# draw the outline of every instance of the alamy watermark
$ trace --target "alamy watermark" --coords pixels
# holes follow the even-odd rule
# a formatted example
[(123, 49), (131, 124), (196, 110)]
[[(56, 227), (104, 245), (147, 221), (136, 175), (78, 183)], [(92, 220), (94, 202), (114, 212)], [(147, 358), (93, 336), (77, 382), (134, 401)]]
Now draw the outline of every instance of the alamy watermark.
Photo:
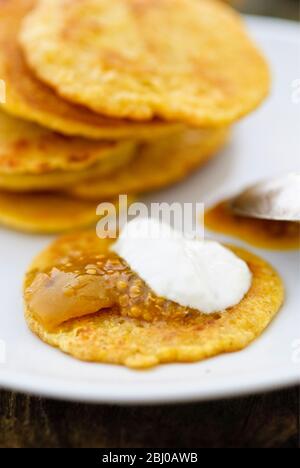
[[(97, 208), (97, 215), (101, 217), (97, 225), (97, 234), (99, 238), (109, 238), (116, 239), (120, 230), (132, 219), (152, 218), (171, 226), (175, 231), (180, 232), (187, 238), (192, 239), (196, 238), (200, 239), (204, 238), (204, 203), (190, 203), (192, 202), (180, 203), (176, 202), (170, 203), (163, 202), (159, 203), (151, 203), (150, 205), (140, 202), (136, 202), (129, 204), (127, 195), (120, 195), (117, 204), (108, 202), (100, 203)], [(153, 238), (160, 235), (159, 232), (144, 232), (138, 234)]]

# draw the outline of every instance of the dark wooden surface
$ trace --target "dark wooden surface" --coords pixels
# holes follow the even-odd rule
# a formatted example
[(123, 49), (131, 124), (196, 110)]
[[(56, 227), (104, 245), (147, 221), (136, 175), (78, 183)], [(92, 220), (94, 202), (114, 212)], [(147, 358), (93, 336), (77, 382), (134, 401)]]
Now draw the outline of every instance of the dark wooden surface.
[(240, 10), (241, 12), (250, 14), (270, 16), (295, 20), (299, 20), (299, 0), (226, 0)]
[[(273, 393), (232, 400), (199, 404), (153, 407), (135, 407), (95, 406), (54, 401), (6, 392), (0, 392), (0, 447), (102, 447), (117, 448), (139, 447), (152, 448), (156, 447), (167, 448), (226, 447), (299, 448), (299, 390), (295, 388)], [(298, 19), (299, 13), (297, 0), (232, 0), (244, 12)]]
[(0, 392), (0, 447), (27, 448), (136, 448), (265, 448), (299, 448), (299, 389), (292, 389), (239, 399), (184, 405), (144, 407), (125, 407), (78, 404), (40, 399), (8, 392)]

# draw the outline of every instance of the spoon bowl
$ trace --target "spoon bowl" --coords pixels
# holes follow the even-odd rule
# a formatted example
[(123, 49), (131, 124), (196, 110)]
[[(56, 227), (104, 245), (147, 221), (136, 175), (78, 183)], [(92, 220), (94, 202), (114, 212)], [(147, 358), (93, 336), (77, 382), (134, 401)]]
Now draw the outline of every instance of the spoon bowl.
[(251, 186), (230, 200), (229, 204), (233, 212), (240, 216), (270, 220), (300, 222), (300, 174), (296, 173), (291, 173), (277, 178), (262, 181)]

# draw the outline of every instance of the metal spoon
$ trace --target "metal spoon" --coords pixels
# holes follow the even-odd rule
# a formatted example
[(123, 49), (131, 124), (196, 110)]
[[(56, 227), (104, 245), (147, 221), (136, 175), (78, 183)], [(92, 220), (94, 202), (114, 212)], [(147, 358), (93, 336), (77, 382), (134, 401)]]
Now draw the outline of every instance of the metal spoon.
[(300, 173), (290, 173), (290, 174), (276, 178), (263, 181), (251, 186), (229, 201), (230, 206), (233, 211), (240, 216), (264, 219), (269, 220), (287, 221), (300, 222)]

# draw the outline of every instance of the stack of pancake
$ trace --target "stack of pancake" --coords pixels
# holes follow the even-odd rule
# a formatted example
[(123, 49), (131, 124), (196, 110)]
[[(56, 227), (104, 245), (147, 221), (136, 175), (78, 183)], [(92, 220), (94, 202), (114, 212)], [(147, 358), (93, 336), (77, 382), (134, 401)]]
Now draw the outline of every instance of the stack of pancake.
[(239, 16), (224, 4), (210, 0), (0, 0), (0, 79), (5, 83), (6, 95), (0, 110), (0, 222), (10, 227), (35, 232), (57, 232), (89, 225), (96, 221), (96, 205), (102, 201), (115, 200), (119, 194), (137, 194), (163, 187), (180, 180), (214, 156), (225, 143), (232, 124), (260, 104), (269, 90), (269, 71), (264, 59), (248, 37)]

